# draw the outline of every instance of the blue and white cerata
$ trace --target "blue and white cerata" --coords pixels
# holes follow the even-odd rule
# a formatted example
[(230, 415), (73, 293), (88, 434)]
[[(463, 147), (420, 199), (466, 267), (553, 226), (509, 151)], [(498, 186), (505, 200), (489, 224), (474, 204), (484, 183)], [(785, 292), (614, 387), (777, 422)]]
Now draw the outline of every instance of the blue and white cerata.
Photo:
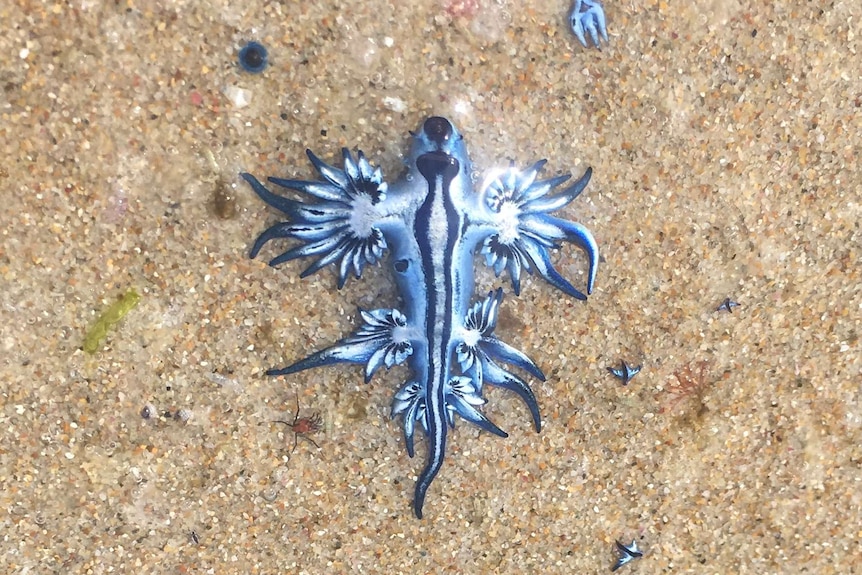
[(525, 380), (498, 364), (509, 364), (543, 381), (544, 374), (528, 356), (494, 336), (502, 294), (501, 288), (474, 302), (473, 259), (478, 249), (498, 275), (507, 269), (515, 293), (519, 294), (522, 272), (535, 273), (568, 295), (585, 301), (586, 297), (555, 270), (549, 254), (564, 239), (583, 249), (589, 260), (587, 294), (593, 290), (598, 258), (597, 242), (583, 225), (550, 215), (576, 199), (591, 178), (590, 167), (577, 181), (555, 194), (548, 194), (570, 178), (569, 174), (537, 181), (543, 160), (522, 171), (510, 167), (492, 174), (477, 191), (470, 180), (471, 168), (463, 137), (448, 119), (430, 116), (413, 136), (405, 177), (389, 184), (360, 151), (355, 159), (347, 149), (343, 149), (344, 169), (328, 165), (308, 150), (307, 155), (323, 179), (310, 181), (269, 178), (270, 183), (307, 195), (309, 202), (276, 195), (250, 174), (241, 174), (263, 201), (287, 215), (288, 221), (271, 226), (258, 237), (250, 253), (253, 258), (270, 239), (291, 238), (300, 243), (269, 261), (272, 266), (301, 257), (317, 258), (300, 276), (305, 277), (332, 263), (338, 266), (338, 288), (342, 287), (351, 271), (359, 278), (365, 265), (378, 263), (387, 249), (391, 252), (388, 260), (403, 302), (403, 309), (359, 310), (363, 323), (354, 334), (287, 367), (266, 372), (270, 375), (283, 375), (341, 362), (364, 364), (367, 382), (380, 367), (408, 362), (413, 376), (394, 394), (391, 416), (402, 415), (407, 453), (414, 456), (413, 436), (417, 421), (427, 438), (427, 462), (415, 486), (414, 512), (421, 519), (426, 493), (444, 461), (448, 428), (454, 426), (455, 414), (500, 437), (508, 435), (476, 409), (485, 403), (482, 390), (486, 383), (513, 391), (528, 405), (537, 432), (542, 425), (535, 395)]

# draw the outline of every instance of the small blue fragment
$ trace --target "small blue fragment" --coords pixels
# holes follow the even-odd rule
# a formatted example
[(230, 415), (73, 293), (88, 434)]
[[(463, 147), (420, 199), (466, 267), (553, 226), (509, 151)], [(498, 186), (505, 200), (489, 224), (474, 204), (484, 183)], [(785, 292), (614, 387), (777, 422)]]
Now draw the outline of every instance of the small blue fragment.
[(257, 74), (263, 71), (266, 67), (268, 63), (268, 53), (265, 47), (261, 44), (254, 41), (250, 41), (239, 51), (238, 60), (241, 67), (248, 72)]
[(631, 379), (641, 371), (642, 366), (631, 367), (624, 361), (622, 361), (622, 367), (618, 369), (610, 367), (606, 369), (613, 375), (622, 381), (624, 386), (628, 384)]
[(725, 310), (732, 314), (732, 308), (741, 306), (741, 304), (737, 302), (730, 300), (730, 298), (726, 298), (716, 309), (716, 311), (720, 311)]
[(617, 570), (628, 563), (643, 556), (643, 552), (639, 550), (637, 543), (634, 539), (631, 544), (632, 545), (627, 546), (619, 541), (616, 541), (616, 545), (619, 556), (611, 570), (612, 572)]
[(589, 48), (588, 39), (598, 48), (600, 47), (599, 35), (607, 44), (608, 40), (606, 25), (606, 20), (601, 3), (596, 0), (574, 0), (572, 8), (569, 15), (570, 28), (580, 42), (585, 48)]

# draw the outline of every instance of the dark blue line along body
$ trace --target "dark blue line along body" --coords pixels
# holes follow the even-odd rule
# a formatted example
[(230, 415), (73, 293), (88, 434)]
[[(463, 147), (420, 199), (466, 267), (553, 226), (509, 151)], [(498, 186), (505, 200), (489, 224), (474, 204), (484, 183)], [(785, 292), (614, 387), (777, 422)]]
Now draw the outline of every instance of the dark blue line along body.
[(426, 338), (428, 345), (426, 364), (430, 372), (426, 379), (429, 387), (426, 393), (426, 414), (429, 443), (428, 463), (417, 481), (414, 505), (415, 514), (421, 518), (423, 504), (427, 490), (442, 465), (445, 454), (447, 427), (444, 417), (446, 409), (444, 391), (450, 369), (451, 354), (450, 341), (445, 335), (452, 332), (454, 305), (452, 275), (438, 271), (452, 268), (452, 255), (455, 250), (462, 219), (453, 204), (450, 195), (450, 187), (460, 168), (457, 159), (442, 152), (431, 152), (417, 158), (417, 167), (428, 184), (428, 194), (416, 214), (414, 233), (422, 262), (421, 266), (425, 281), (428, 307), (425, 320)]
[(392, 272), (404, 303), (404, 309), (359, 310), (363, 324), (354, 334), (285, 368), (267, 371), (268, 375), (284, 375), (341, 362), (365, 364), (365, 381), (369, 381), (378, 368), (408, 362), (413, 376), (394, 394), (391, 417), (401, 416), (407, 453), (413, 457), (415, 424), (420, 423), (427, 437), (427, 462), (415, 486), (414, 513), (421, 519), (427, 491), (444, 463), (448, 427), (453, 427), (455, 414), (500, 437), (508, 436), (477, 409), (486, 402), (482, 394), (485, 383), (514, 391), (528, 406), (537, 432), (541, 427), (538, 403), (527, 381), (497, 363), (509, 364), (543, 381), (545, 376), (528, 356), (493, 336), (503, 292), (500, 288), (473, 303), (473, 254), (479, 250), (498, 275), (507, 269), (516, 295), (520, 290), (521, 271), (538, 275), (573, 298), (587, 298), (558, 273), (550, 261), (550, 251), (566, 240), (583, 249), (589, 260), (587, 294), (593, 289), (599, 252), (595, 241), (585, 226), (549, 215), (570, 203), (582, 192), (592, 175), (589, 167), (579, 180), (554, 195), (548, 195), (570, 176), (536, 180), (544, 160), (524, 170), (509, 168), (492, 173), (476, 192), (470, 178), (470, 164), (462, 136), (446, 118), (430, 117), (414, 135), (405, 176), (389, 185), (379, 169), (371, 166), (360, 151), (356, 160), (345, 148), (343, 169), (336, 168), (307, 153), (323, 180), (306, 181), (269, 178), (270, 183), (311, 196), (310, 203), (276, 195), (250, 174), (241, 174), (264, 201), (287, 215), (288, 221), (276, 224), (260, 234), (250, 253), (253, 258), (270, 239), (291, 238), (301, 242), (270, 261), (271, 266), (298, 258), (318, 258), (300, 275), (304, 277), (330, 264), (338, 265), (338, 287), (343, 286), (350, 272), (359, 278), (365, 265), (377, 263), (389, 249)]

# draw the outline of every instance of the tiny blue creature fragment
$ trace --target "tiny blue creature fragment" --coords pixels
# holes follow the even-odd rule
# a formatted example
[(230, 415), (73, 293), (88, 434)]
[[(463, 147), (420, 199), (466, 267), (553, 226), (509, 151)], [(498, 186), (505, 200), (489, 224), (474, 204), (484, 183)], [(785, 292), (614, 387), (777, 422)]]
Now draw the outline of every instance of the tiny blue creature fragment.
[(730, 300), (730, 298), (726, 298), (716, 309), (716, 311), (720, 311), (725, 310), (732, 314), (732, 308), (741, 306), (741, 304), (737, 302)]
[(617, 560), (611, 570), (613, 572), (630, 562), (643, 556), (643, 552), (640, 551), (638, 547), (637, 543), (634, 539), (629, 547), (618, 541), (616, 541), (616, 545), (619, 555)]
[(630, 380), (640, 372), (643, 366), (630, 367), (625, 361), (621, 361), (622, 367), (618, 369), (610, 367), (607, 368), (609, 372), (622, 381), (623, 386), (628, 384)]
[(257, 74), (263, 71), (266, 67), (268, 63), (268, 53), (265, 47), (261, 44), (254, 41), (250, 41), (239, 51), (238, 60), (241, 67), (248, 72)]
[(605, 43), (609, 42), (606, 27), (606, 20), (601, 3), (596, 0), (575, 0), (572, 7), (569, 17), (570, 26), (573, 32), (580, 42), (585, 48), (589, 47), (585, 33), (589, 34), (589, 38), (596, 47), (600, 48), (599, 35), (604, 39)]

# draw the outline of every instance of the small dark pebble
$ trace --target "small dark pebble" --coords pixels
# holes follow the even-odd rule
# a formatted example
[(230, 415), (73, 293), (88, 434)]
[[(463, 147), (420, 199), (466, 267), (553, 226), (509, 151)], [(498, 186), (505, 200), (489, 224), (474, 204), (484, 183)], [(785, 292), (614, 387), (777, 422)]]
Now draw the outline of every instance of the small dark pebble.
[(268, 61), (268, 54), (266, 48), (260, 43), (252, 41), (248, 43), (240, 50), (238, 58), (240, 66), (245, 70), (252, 73), (260, 73), (266, 68)]
[(180, 409), (175, 412), (174, 417), (175, 421), (187, 422), (191, 419), (192, 415), (191, 411), (187, 409)]

